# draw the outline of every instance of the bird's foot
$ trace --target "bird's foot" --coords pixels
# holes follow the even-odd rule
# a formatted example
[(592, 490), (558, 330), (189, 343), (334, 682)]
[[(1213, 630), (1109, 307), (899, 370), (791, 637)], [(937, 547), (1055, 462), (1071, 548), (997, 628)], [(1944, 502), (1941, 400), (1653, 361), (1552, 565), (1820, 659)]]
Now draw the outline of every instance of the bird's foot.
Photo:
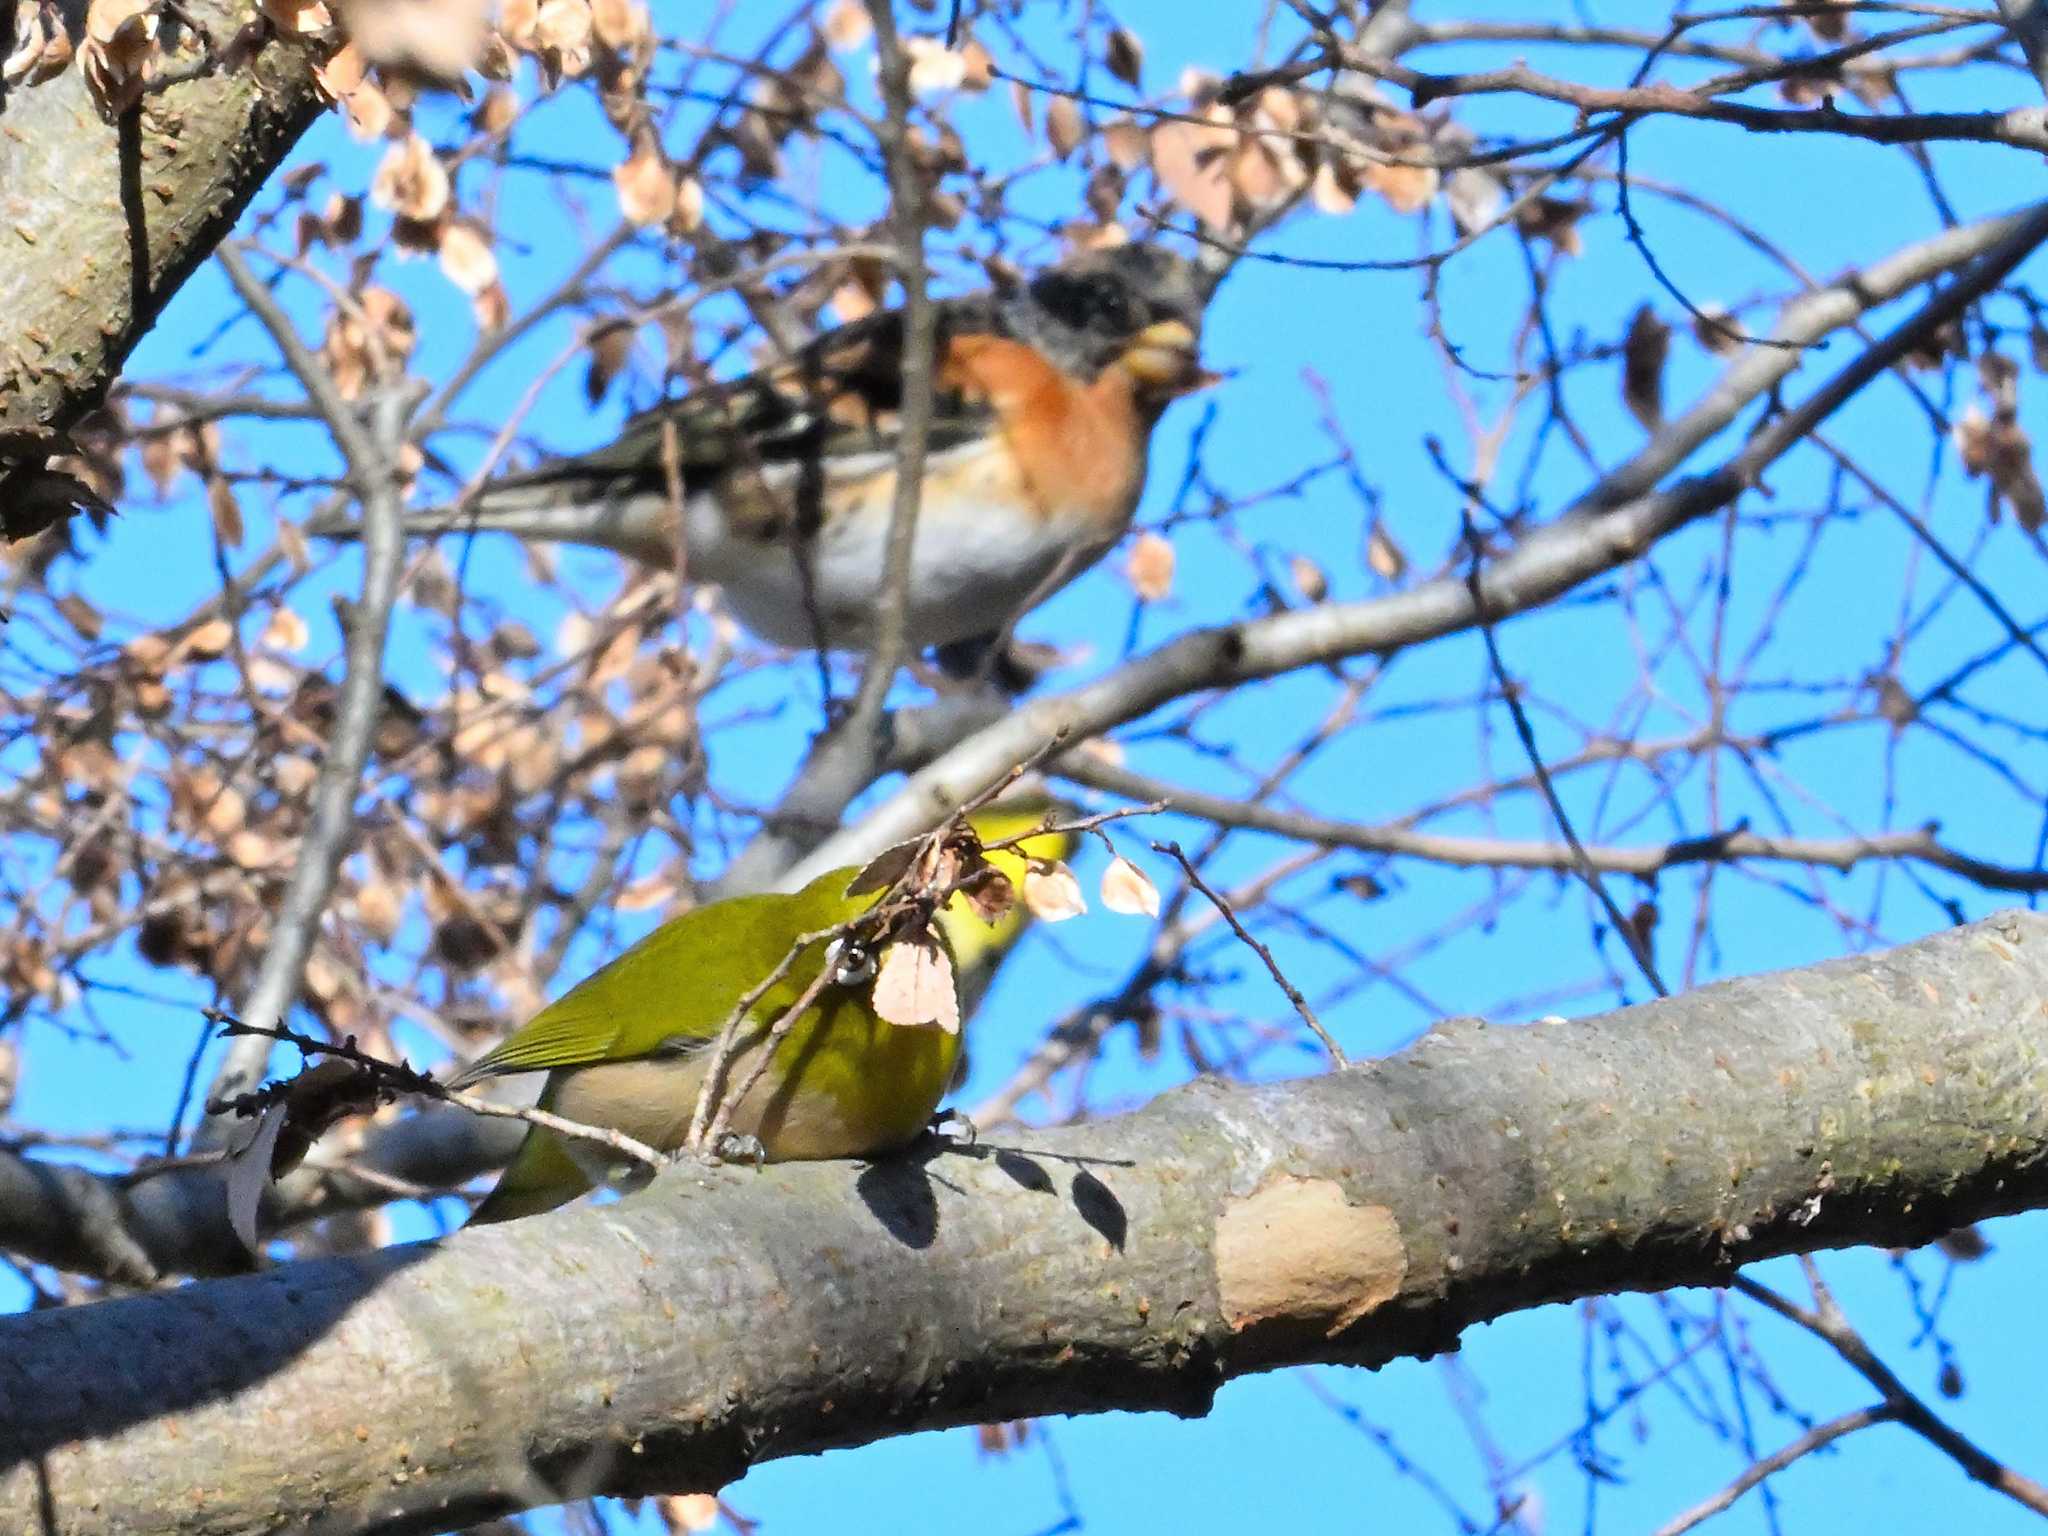
[(948, 1109), (933, 1115), (926, 1128), (931, 1135), (952, 1149), (969, 1150), (978, 1144), (978, 1129), (968, 1116), (957, 1110)]
[(750, 1134), (729, 1132), (721, 1138), (713, 1152), (717, 1160), (723, 1162), (751, 1162), (757, 1171), (767, 1162), (766, 1146), (756, 1137)]

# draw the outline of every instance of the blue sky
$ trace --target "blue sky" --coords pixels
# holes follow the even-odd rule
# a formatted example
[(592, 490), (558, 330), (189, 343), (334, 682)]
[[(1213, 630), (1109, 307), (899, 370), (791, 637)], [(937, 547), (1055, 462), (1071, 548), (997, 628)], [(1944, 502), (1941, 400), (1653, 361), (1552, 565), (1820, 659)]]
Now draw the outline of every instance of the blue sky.
[[(1455, 1368), (1436, 1362), (1275, 1376), (1228, 1386), (1206, 1421), (1123, 1415), (1062, 1422), (1008, 1457), (984, 1458), (965, 1430), (766, 1466), (728, 1492), (767, 1531), (895, 1532), (915, 1522), (1029, 1536), (1077, 1512), (1095, 1532), (1260, 1522), (1303, 1531), (1451, 1531), (1458, 1525), (1421, 1478), (1402, 1473), (1375, 1428), (1485, 1526), (1484, 1468), (1451, 1390), (1483, 1393), (1485, 1417), (1509, 1466), (1567, 1440), (1585, 1418), (1586, 1315), (1551, 1307), (1470, 1332)], [(1457, 462), (1465, 439), (1428, 344), (1413, 274), (1329, 273), (1248, 261), (1218, 299), (1204, 347), (1231, 380), (1168, 416), (1142, 521), (1165, 518), (1192, 435), (1205, 420), (1207, 473), (1233, 496), (1279, 484), (1329, 453), (1309, 372), (1322, 381), (1395, 537), (1424, 570), (1456, 548), (1459, 503), (1424, 448), (1433, 433)], [(1715, 126), (1653, 122), (1631, 138), (1632, 170), (1737, 208), (1822, 279), (1940, 226), (1919, 178), (1896, 152), (1796, 136), (1760, 142)], [(1282, 955), (1354, 1053), (1395, 1050), (1441, 1012), (1582, 1013), (1614, 1004), (1582, 891), (1537, 879), (1493, 921), (1402, 965), (1419, 1000), (1383, 986), (1351, 989), (1356, 966), (1329, 945), (1294, 943)], [(1779, 616), (1777, 582), (1802, 558), (1802, 526), (1747, 533), (1729, 605), (1734, 650), (1768, 617), (1777, 626), (1755, 676), (1837, 684), (1823, 693), (1759, 692), (1736, 705), (1745, 730), (1804, 719), (1851, 699), (1905, 611), (1937, 592), (1896, 523), (1870, 510), (1822, 531), (1810, 572)], [(1368, 699), (1368, 720), (1295, 782), (1301, 803), (1367, 822), (1398, 814), (1517, 761), (1503, 716), (1482, 740), (1467, 701), (1488, 681), (1478, 641), (1461, 639), (1396, 659)], [(1654, 1388), (1604, 1421), (1593, 1442), (1612, 1475), (1590, 1480), (1568, 1449), (1524, 1479), (1551, 1532), (1584, 1527), (1590, 1489), (1604, 1530), (1646, 1530), (1722, 1484), (1744, 1464), (1710, 1421), (1730, 1412), (1725, 1364), (1708, 1349), (1683, 1388)], [(198, 1026), (199, 989), (139, 965), (124, 946), (94, 971), (138, 990), (115, 1024), (121, 1057), (33, 1024), (18, 1120), (59, 1130), (167, 1121)], [(1787, 747), (1781, 763), (1862, 829), (1940, 818), (1949, 839), (1984, 856), (2025, 863), (2037, 830), (2021, 796), (1925, 736), (1908, 736), (1887, 786), (1883, 726)], [(1957, 1271), (1941, 1323), (1968, 1390), (1943, 1412), (2026, 1470), (2048, 1467), (2029, 1425), (2048, 1346), (2027, 1326), (2045, 1253), (2041, 1221), (1993, 1223), (1993, 1259)], [(1243, 612), (1252, 596), (1240, 536), (1278, 577), (1292, 554), (1314, 558), (1340, 600), (1384, 590), (1361, 559), (1359, 506), (1337, 476), (1215, 528), (1179, 522), (1173, 598), (1137, 618), (1140, 645)], [(1500, 629), (1511, 669), (1562, 710), (1652, 736), (1683, 729), (1701, 701), (1680, 665), (1659, 667), (1667, 692), (1638, 708), (1636, 642), (1661, 633), (1663, 593), (1635, 571), (1625, 604), (1574, 604)], [(1898, 1429), (1876, 1429), (1778, 1479), (1784, 1529), (1916, 1530), (1966, 1517), (1981, 1532), (2018, 1529), (2021, 1515)], [(967, 1102), (1002, 1079), (1060, 1007), (1099, 992), (1130, 964), (1145, 936), (1131, 920), (1095, 917), (1033, 942), (982, 1015)], [(176, 618), (215, 585), (201, 504), (133, 504), (68, 579), (111, 610), (150, 623)], [(1394, 956), (1491, 890), (1487, 877), (1407, 864), (1386, 872), (1390, 896), (1365, 904), (1327, 889), (1356, 859), (1305, 875), (1292, 889), (1311, 913), (1369, 956)], [(1982, 525), (1982, 486), (1930, 473), (1930, 438), (1897, 385), (1885, 381), (1832, 427), (1961, 549)], [(1814, 961), (1854, 945), (1824, 911), (1766, 881), (1723, 877), (1703, 979)], [(784, 779), (818, 716), (815, 677), (799, 667), (720, 693), (715, 718), (784, 703), (781, 715), (718, 735), (713, 778), (750, 798)], [(1604, 196), (1584, 227), (1586, 254), (1555, 272), (1555, 313), (1591, 343), (1614, 342), (1638, 301), (1674, 317)], [(613, 216), (604, 184), (563, 205), (533, 178), (492, 188), (514, 300), (540, 291)], [(1788, 286), (1723, 228), (1638, 189), (1639, 216), (1672, 277), (1697, 300), (1738, 303)], [(1880, 1253), (1826, 1259), (1845, 1306), (1915, 1389), (1933, 1395), (1940, 1356), (1919, 1330), (1899, 1268)], [(1148, 40), (1147, 82), (1240, 61), (1251, 7), (1129, 0), (1117, 17)], [(226, 288), (209, 269), (174, 304), (133, 363), (143, 377), (269, 355), (248, 321), (215, 338)], [(1515, 245), (1495, 238), (1457, 259), (1442, 279), (1449, 322), (1486, 367), (1527, 284)], [(1026, 634), (1093, 648), (1055, 687), (1114, 661), (1132, 625), (1131, 601), (1113, 560), (1033, 616)], [(1618, 842), (1704, 829), (1697, 781), (1666, 807), (1628, 775), (1571, 784), (1574, 813)], [(1820, 1418), (1869, 1400), (1846, 1368), (1772, 1319), (1743, 1314), (1787, 1399)], [(1358, 260), (1413, 255), (1419, 227), (1367, 199), (1351, 217), (1300, 219), (1266, 241), (1267, 251)], [(1280, 680), (1206, 715), (1205, 739), (1250, 742), (1328, 707), (1326, 678)], [(465, 303), (426, 261), (384, 266), (422, 318), (421, 368), (431, 377), (470, 342)], [(2033, 191), (2007, 152), (1949, 145), (1934, 156), (1963, 218), (2007, 208)], [(1947, 920), (1896, 873), (1861, 872), (1829, 886), (1897, 941)], [(1921, 686), (1996, 637), (1983, 613), (1949, 602), (1908, 652), (1907, 683)], [(486, 538), (471, 552), (471, 582), (548, 636), (563, 610), (532, 592), (516, 554)], [(549, 390), (535, 422), (559, 449), (600, 441), (627, 404), (619, 393), (593, 413), (572, 368)], [(1605, 365), (1567, 382), (1576, 413), (1609, 459), (1640, 441)], [(609, 166), (617, 141), (588, 107), (567, 101), (536, 121), (534, 148)], [(1139, 1102), (1185, 1071), (1173, 1057), (1148, 1065), (1119, 1036), (1095, 1081), (1096, 1107)], [(2036, 556), (2006, 526), (1979, 569), (2025, 622), (2042, 616)], [(472, 414), (503, 412), (572, 334), (563, 320), (479, 381)], [(1129, 732), (1133, 765), (1202, 789), (1241, 788), (1210, 756)], [(961, 130), (1000, 163), (1027, 151), (1002, 90), (960, 108)], [(392, 667), (399, 686), (431, 694), (442, 664), (432, 621), (404, 614)], [(1216, 946), (1204, 958), (1241, 976), (1210, 1000), (1276, 1022), (1286, 1012), (1242, 954)], [(1716, 557), (1716, 526), (1677, 538), (1658, 565), (1681, 607)], [(374, 161), (328, 122), (298, 152), (359, 190)], [(340, 648), (326, 598), (358, 579), (347, 555), (304, 585), (299, 605), (330, 655)], [(1553, 443), (1528, 477), (1533, 505), (1547, 512), (1585, 485), (1585, 471)], [(1773, 473), (1771, 511), (1812, 509), (1828, 489), (1811, 457)], [(1539, 806), (1518, 802), (1442, 829), (1547, 837)], [(1667, 400), (1689, 400), (1719, 366), (1680, 338), (1666, 379)], [(1686, 1335), (1655, 1300), (1627, 1299), (1606, 1315), (1656, 1342)], [(2039, 682), (2008, 661), (1986, 676), (1980, 694), (2023, 716)], [(1039, 174), (1025, 201), (1051, 219), (1071, 212), (1078, 172)], [(308, 434), (247, 441), (247, 457), (328, 462), (324, 444)], [(1242, 836), (1220, 866), (1226, 878), (1260, 869), (1283, 845)], [(2020, 76), (1979, 76), (1969, 105), (2028, 105)], [(1481, 131), (1529, 123), (1526, 108), (1488, 99), (1459, 109)], [(608, 561), (571, 555), (564, 564), (586, 597), (610, 590)], [(1755, 1494), (1713, 1529), (1734, 1534), (1770, 1529)], [(2048, 773), (2038, 742), (2000, 740), (2029, 783)], [(1803, 1427), (1757, 1407), (1755, 1442), (1767, 1451)], [(1667, 941), (1680, 945), (1691, 886), (1670, 881)], [(1807, 388), (1850, 353), (1843, 342), (1805, 363), (1793, 387)], [(661, 286), (661, 262), (646, 252), (621, 268), (645, 292)], [(1288, 1047), (1263, 1059), (1273, 1074), (1314, 1070), (1313, 1053)], [(1523, 18), (1558, 8), (1473, 2), (1455, 14)], [(1428, 67), (1504, 61), (1501, 52), (1438, 50)], [(1554, 753), (1579, 735), (1539, 711), (1539, 740)], [(1768, 808), (1734, 783), (1722, 824)], [(1616, 1394), (1595, 1325), (1596, 1406)], [(1512, 50), (1582, 78), (1597, 61)], [(1904, 1261), (1932, 1289), (1946, 1264), (1931, 1253)], [(867, 189), (849, 180), (838, 204), (872, 215)], [(2001, 903), (1944, 883), (1974, 916)], [(1833, 830), (1820, 810), (1798, 807), (1801, 831)], [(1526, 427), (1508, 439), (1513, 472), (1530, 445)], [(1780, 1263), (1761, 1273), (1796, 1291), (1796, 1272)], [(1674, 1304), (1701, 1316), (1714, 1302), (1690, 1292)], [(1632, 63), (1617, 53), (1596, 63), (1618, 80)], [(1167, 817), (1141, 835), (1192, 837)], [(1622, 23), (1634, 6), (1579, 8)], [(1134, 831), (1129, 851), (1166, 882)], [(587, 946), (562, 981), (603, 957)], [(1916, 106), (1950, 105), (1917, 85)]]

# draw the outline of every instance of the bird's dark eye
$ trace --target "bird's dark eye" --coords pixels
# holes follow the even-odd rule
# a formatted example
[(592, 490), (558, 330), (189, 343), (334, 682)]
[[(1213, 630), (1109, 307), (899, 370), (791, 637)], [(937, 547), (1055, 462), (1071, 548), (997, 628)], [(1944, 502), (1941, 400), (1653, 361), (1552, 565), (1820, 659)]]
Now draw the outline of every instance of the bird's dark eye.
[(834, 939), (827, 946), (825, 954), (826, 966), (833, 982), (839, 985), (850, 985), (869, 979), (875, 972), (875, 957), (866, 947), (843, 939)]

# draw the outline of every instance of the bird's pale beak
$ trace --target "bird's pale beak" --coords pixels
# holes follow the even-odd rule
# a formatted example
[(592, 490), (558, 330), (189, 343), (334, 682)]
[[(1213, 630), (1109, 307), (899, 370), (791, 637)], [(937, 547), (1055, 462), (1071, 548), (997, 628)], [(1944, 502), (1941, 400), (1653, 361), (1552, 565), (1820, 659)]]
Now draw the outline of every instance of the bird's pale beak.
[(1219, 377), (1201, 368), (1196, 335), (1190, 326), (1179, 320), (1165, 320), (1148, 326), (1136, 334), (1122, 358), (1123, 367), (1148, 390), (1170, 398), (1195, 391), (1217, 382)]

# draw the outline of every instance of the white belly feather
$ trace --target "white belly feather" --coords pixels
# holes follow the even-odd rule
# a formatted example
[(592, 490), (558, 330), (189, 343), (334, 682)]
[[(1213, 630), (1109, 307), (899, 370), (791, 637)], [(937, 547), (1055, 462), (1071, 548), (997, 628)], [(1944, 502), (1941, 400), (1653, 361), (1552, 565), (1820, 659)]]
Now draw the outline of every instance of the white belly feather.
[[(1109, 528), (1084, 509), (1055, 509), (1048, 518), (1031, 507), (1004, 456), (971, 444), (931, 456), (914, 537), (906, 640), (919, 648), (992, 633), (1096, 560), (1122, 532), (1132, 506)], [(893, 455), (875, 454), (836, 465), (822, 498), (831, 511), (807, 548), (782, 537), (766, 541), (731, 528), (711, 495), (693, 497), (685, 510), (690, 576), (719, 583), (736, 618), (763, 639), (793, 648), (815, 645), (820, 628), (830, 648), (859, 648), (871, 643), (885, 585), (886, 551), (894, 494)], [(783, 492), (795, 471), (776, 465), (774, 491)]]

